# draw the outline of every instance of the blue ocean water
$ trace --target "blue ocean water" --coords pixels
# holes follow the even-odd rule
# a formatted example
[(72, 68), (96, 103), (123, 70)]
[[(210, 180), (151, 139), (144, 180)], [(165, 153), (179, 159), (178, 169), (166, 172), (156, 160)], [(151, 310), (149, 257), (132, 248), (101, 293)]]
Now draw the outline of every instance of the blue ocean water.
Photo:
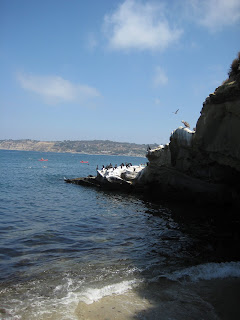
[[(1, 169), (0, 176), (0, 319), (79, 319), (74, 311), (80, 301), (91, 303), (105, 296), (124, 293), (133, 288), (140, 292), (161, 286), (163, 279), (165, 288), (171, 289), (171, 297), (181, 290), (175, 284), (186, 280), (190, 282), (220, 278), (240, 277), (240, 265), (236, 251), (229, 253), (228, 247), (219, 247), (220, 231), (213, 233), (213, 219), (186, 219), (192, 215), (192, 209), (160, 202), (154, 203), (145, 198), (131, 194), (106, 191), (64, 183), (64, 177), (69, 178), (83, 177), (96, 174), (96, 167), (112, 163), (113, 165), (130, 162), (134, 165), (146, 163), (146, 159), (137, 157), (92, 155), (61, 153), (45, 153), (25, 151), (10, 151), (0, 150)], [(192, 319), (197, 319), (205, 305), (201, 302), (191, 312), (195, 315)], [(176, 302), (184, 319), (184, 312), (177, 298)], [(207, 319), (215, 319), (216, 315), (213, 309)], [(197, 292), (192, 292), (188, 295), (196, 298)], [(49, 161), (38, 161), (43, 157)], [(83, 160), (89, 163), (79, 163)]]

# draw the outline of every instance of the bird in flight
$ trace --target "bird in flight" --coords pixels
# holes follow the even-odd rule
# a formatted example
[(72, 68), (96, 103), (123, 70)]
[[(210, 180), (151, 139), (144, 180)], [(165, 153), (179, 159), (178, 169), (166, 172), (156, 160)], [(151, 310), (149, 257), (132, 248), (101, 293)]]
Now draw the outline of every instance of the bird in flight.
[(177, 114), (179, 110), (178, 108), (175, 112), (172, 113)]

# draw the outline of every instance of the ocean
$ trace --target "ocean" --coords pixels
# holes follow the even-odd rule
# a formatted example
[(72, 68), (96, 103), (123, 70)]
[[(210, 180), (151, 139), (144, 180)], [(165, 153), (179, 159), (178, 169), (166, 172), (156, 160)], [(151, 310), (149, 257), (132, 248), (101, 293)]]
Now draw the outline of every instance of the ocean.
[[(230, 208), (217, 209), (161, 200), (153, 201), (145, 196), (97, 189), (65, 183), (63, 178), (74, 178), (95, 175), (97, 166), (130, 162), (134, 165), (146, 163), (147, 158), (61, 153), (46, 153), (26, 151), (0, 151), (0, 320), (42, 320), (117, 319), (121, 320), (140, 319), (182, 320), (191, 319), (222, 319), (231, 320), (240, 318), (240, 237), (238, 213)], [(46, 157), (49, 161), (38, 161)]]

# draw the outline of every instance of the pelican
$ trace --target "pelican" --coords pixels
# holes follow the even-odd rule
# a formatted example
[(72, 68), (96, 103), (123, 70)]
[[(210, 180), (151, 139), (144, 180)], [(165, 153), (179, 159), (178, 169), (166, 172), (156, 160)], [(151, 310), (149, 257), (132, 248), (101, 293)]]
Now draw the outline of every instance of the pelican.
[(186, 126), (184, 127), (190, 128), (190, 127), (189, 123), (183, 120), (181, 122)]

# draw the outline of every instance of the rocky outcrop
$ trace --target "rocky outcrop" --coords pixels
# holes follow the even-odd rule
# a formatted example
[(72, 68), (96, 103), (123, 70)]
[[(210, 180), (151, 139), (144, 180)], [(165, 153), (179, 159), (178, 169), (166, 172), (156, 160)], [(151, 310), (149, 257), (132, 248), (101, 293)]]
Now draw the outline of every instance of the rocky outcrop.
[(172, 132), (169, 145), (163, 146), (148, 152), (149, 165), (145, 170), (136, 184), (141, 183), (150, 185), (154, 183), (154, 190), (157, 190), (158, 196), (164, 193), (172, 195), (175, 194), (181, 198), (189, 198), (206, 203), (223, 204), (221, 203), (234, 204), (239, 204), (240, 200), (240, 189), (239, 185), (240, 177), (240, 76), (238, 73), (234, 78), (230, 78), (221, 86), (216, 89), (214, 93), (209, 95), (204, 103), (201, 111), (201, 115), (196, 126), (196, 131), (192, 131), (187, 128), (180, 127)]
[(143, 165), (136, 166), (128, 165), (120, 165), (122, 166), (115, 167), (103, 168), (97, 171), (97, 177), (89, 176), (85, 178), (65, 179), (66, 183), (72, 183), (80, 185), (89, 186), (94, 186), (100, 188), (110, 189), (110, 190), (114, 189), (125, 191), (134, 191), (134, 182), (138, 180), (138, 178), (144, 170), (145, 166)]
[(145, 192), (158, 198), (169, 197), (172, 199), (191, 200), (196, 201), (202, 204), (211, 203), (215, 205), (230, 204), (240, 206), (240, 93), (240, 53), (238, 59), (234, 62), (229, 79), (216, 89), (214, 93), (209, 95), (203, 104), (200, 117), (196, 126), (196, 130), (192, 131), (187, 128), (179, 127), (171, 133), (170, 144), (162, 145), (152, 150), (149, 148), (146, 156), (149, 161), (148, 165), (140, 170), (134, 169), (124, 169), (120, 167), (116, 170), (99, 171), (96, 179), (100, 186), (106, 185), (119, 186), (123, 189)]
[(144, 168), (143, 166), (122, 165), (118, 167), (112, 167), (107, 169), (105, 168), (100, 169), (102, 170), (97, 170), (97, 175), (96, 180), (102, 185), (106, 187), (108, 187), (114, 185), (115, 187), (130, 190), (132, 187), (132, 182), (136, 180), (136, 179), (139, 174)]

